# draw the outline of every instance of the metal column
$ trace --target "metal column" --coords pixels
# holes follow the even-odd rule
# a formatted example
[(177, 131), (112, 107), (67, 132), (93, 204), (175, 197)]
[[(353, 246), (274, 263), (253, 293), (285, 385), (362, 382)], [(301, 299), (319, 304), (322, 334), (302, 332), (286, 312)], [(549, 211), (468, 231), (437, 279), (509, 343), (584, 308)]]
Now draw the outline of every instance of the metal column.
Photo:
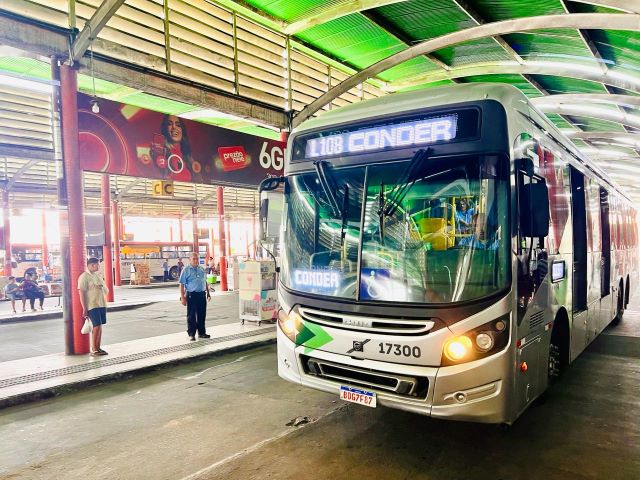
[(215, 249), (214, 251), (215, 246), (214, 229), (212, 226), (209, 230), (209, 241), (210, 251), (209, 256), (214, 259), (214, 265), (215, 263)]
[(64, 295), (64, 310), (65, 328), (70, 329), (73, 341), (71, 354), (83, 354), (89, 352), (89, 336), (79, 333), (83, 323), (82, 310), (77, 283), (78, 278), (85, 269), (86, 246), (85, 239), (83, 178), (78, 153), (79, 144), (78, 136), (77, 85), (77, 71), (66, 65), (61, 65), (60, 72), (61, 120), (62, 124), (64, 182), (68, 204), (67, 213), (69, 256), (63, 255), (63, 262), (68, 262), (68, 281), (64, 286), (67, 291)]
[(251, 235), (252, 241), (252, 258), (256, 260), (257, 252), (257, 237), (256, 232), (257, 222), (257, 218), (255, 214), (252, 217), (252, 237)]
[(193, 243), (193, 251), (197, 253), (200, 257), (199, 247), (198, 224), (198, 207), (194, 206), (192, 208), (192, 221)]
[(44, 209), (41, 212), (41, 228), (42, 232), (41, 239), (41, 255), (42, 263), (43, 267), (49, 267), (48, 251), (47, 230), (46, 213)]
[(111, 222), (111, 210), (110, 181), (109, 174), (102, 174), (101, 185), (102, 209), (104, 221), (104, 234), (103, 257), (103, 267), (105, 282), (109, 290), (107, 297), (109, 302), (114, 302), (114, 296), (113, 268), (112, 247)]
[(111, 202), (112, 208), (112, 215), (114, 219), (113, 245), (114, 257), (114, 274), (115, 286), (122, 286), (120, 264), (120, 241), (121, 237), (120, 226), (120, 215), (119, 211), (118, 202), (114, 200)]
[(217, 187), (217, 200), (218, 222), (219, 235), (220, 253), (220, 273), (221, 291), (228, 291), (226, 260), (225, 254), (226, 250), (225, 224), (224, 213), (224, 192), (223, 187)]
[(2, 195), (3, 221), (3, 229), (4, 241), (5, 255), (4, 276), (12, 276), (12, 265), (11, 242), (10, 236), (11, 236), (10, 212), (9, 197), (9, 193), (7, 190), (3, 190)]

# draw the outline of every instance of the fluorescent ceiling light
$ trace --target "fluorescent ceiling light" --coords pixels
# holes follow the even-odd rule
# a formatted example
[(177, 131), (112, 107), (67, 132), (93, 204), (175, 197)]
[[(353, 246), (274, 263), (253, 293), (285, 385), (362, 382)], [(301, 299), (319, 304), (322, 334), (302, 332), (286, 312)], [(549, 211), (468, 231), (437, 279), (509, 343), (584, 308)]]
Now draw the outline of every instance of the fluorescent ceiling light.
[(52, 87), (51, 83), (45, 80), (41, 81), (20, 75), (16, 74), (11, 74), (7, 72), (2, 72), (0, 75), (0, 85), (4, 85), (18, 89), (50, 94), (52, 93)]
[(213, 109), (198, 109), (192, 111), (183, 113), (178, 115), (179, 117), (191, 120), (194, 120), (206, 118), (215, 118), (232, 120), (233, 121), (250, 123), (260, 127), (266, 128), (280, 133), (280, 129), (274, 126), (263, 123), (253, 119), (241, 117), (223, 112)]

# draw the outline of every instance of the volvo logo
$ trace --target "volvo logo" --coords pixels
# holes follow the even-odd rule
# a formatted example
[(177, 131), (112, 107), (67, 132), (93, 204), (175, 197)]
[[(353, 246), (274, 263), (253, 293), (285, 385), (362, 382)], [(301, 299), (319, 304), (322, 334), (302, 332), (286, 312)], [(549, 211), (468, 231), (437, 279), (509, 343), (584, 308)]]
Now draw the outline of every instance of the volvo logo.
[(364, 350), (364, 345), (370, 341), (370, 339), (364, 339), (366, 340), (358, 341), (353, 341), (353, 348), (347, 351), (346, 353), (349, 354), (355, 352), (363, 352)]

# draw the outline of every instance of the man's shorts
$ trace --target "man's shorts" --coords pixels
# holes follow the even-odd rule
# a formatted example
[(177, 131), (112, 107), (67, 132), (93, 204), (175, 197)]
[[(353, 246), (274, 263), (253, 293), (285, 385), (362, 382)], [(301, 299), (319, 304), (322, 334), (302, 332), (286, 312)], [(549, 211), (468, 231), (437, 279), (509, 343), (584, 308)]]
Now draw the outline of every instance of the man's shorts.
[(106, 311), (107, 311), (106, 307), (98, 307), (88, 311), (88, 315), (91, 320), (93, 327), (101, 326), (102, 324), (106, 324)]

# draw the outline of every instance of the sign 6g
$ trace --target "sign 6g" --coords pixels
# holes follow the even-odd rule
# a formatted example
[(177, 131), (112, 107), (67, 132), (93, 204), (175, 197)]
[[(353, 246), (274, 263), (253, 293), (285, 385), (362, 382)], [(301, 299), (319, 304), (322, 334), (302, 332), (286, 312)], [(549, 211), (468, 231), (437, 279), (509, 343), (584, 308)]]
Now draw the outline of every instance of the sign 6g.
[(259, 157), (260, 164), (263, 168), (268, 169), (272, 168), (278, 171), (283, 169), (284, 163), (284, 149), (279, 146), (274, 146), (269, 149), (268, 146), (268, 142), (263, 142)]

